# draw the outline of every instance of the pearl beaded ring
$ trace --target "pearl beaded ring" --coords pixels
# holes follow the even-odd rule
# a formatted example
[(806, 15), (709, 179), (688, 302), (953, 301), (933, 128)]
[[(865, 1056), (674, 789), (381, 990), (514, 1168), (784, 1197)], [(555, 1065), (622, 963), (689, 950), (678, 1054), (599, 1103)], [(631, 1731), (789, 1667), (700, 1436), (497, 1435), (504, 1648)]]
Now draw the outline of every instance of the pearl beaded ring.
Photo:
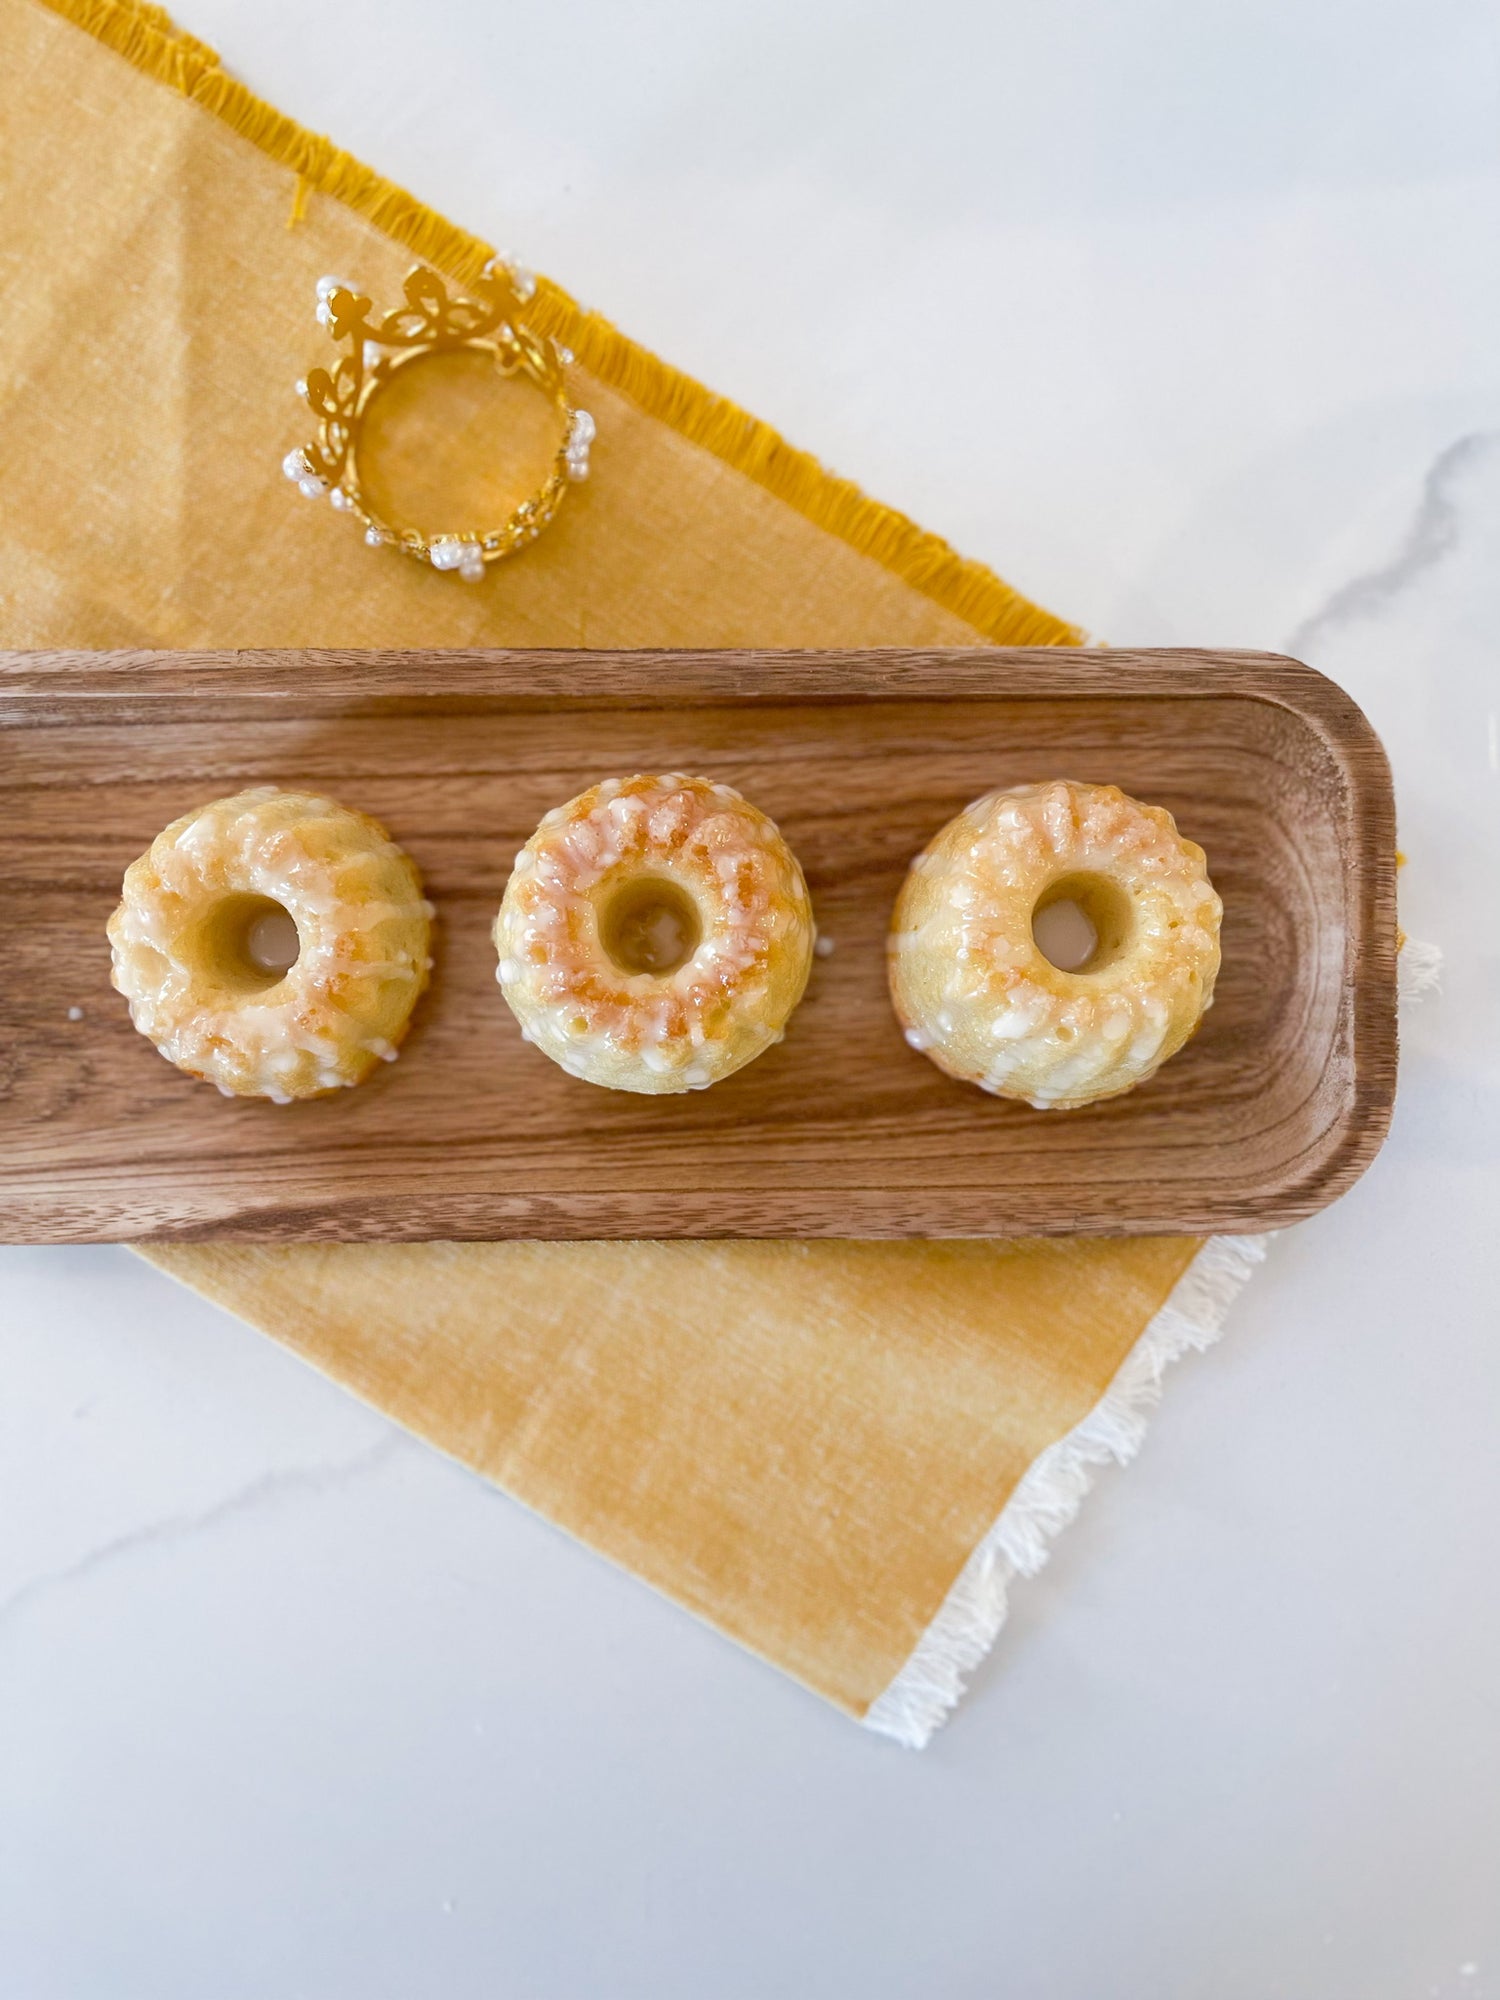
[[(589, 413), (572, 405), (565, 380), (572, 352), (526, 326), (521, 312), (536, 290), (535, 277), (513, 262), (492, 258), (468, 296), (453, 296), (437, 273), (418, 265), (404, 281), (405, 306), (372, 319), (371, 301), (348, 282), (330, 275), (317, 281), (317, 319), (348, 350), (332, 372), (317, 367), (297, 387), (319, 422), (315, 440), (287, 454), (282, 470), (308, 499), (323, 499), (362, 522), (367, 545), (391, 548), (472, 582), (482, 578), (486, 565), (526, 547), (551, 520), (571, 484), (587, 479), (595, 424)], [(552, 401), (563, 418), (563, 434), (544, 485), (495, 528), (476, 530), (456, 526), (432, 532), (397, 528), (378, 515), (360, 479), (359, 446), (369, 406), (397, 372), (424, 357), (461, 350), (491, 355), (500, 375), (525, 378)]]

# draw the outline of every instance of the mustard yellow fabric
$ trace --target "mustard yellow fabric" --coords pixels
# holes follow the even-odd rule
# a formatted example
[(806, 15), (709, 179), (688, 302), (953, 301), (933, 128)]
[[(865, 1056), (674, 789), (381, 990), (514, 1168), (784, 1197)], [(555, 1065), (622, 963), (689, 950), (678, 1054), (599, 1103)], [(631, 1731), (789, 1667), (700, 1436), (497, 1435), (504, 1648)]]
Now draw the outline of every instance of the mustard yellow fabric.
[[(580, 398), (599, 418), (594, 477), (534, 549), (474, 588), (362, 548), (346, 520), (299, 500), (279, 474), (280, 457), (305, 435), (290, 384), (319, 353), (309, 307), (317, 275), (336, 270), (391, 299), (416, 250), (463, 280), (487, 248), (256, 101), (156, 11), (111, 0), (0, 0), (0, 279), (8, 325), (0, 356), (0, 643), (9, 646), (857, 645), (1069, 642), (1078, 635), (923, 534), (544, 286), (538, 312), (575, 347), (586, 372)], [(154, 1260), (855, 1715), (864, 1713), (895, 1676), (1026, 1468), (1095, 1403), (1199, 1246), (1187, 1239), (1017, 1244), (637, 1244), (159, 1249)]]

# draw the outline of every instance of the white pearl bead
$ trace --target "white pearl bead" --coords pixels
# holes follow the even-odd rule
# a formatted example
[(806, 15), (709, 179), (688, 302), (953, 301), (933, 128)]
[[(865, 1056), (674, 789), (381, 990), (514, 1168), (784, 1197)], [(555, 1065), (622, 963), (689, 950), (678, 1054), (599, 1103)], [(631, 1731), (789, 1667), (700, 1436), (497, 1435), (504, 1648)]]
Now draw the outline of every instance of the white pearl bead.
[(289, 480), (299, 481), (310, 473), (310, 466), (304, 449), (298, 448), (289, 452), (282, 461), (282, 471)]
[(319, 301), (325, 301), (338, 291), (343, 290), (352, 292), (354, 288), (347, 280), (337, 276), (325, 275), (317, 281), (316, 294)]
[(319, 476), (311, 475), (299, 480), (299, 491), (309, 499), (320, 499), (328, 490), (328, 482)]

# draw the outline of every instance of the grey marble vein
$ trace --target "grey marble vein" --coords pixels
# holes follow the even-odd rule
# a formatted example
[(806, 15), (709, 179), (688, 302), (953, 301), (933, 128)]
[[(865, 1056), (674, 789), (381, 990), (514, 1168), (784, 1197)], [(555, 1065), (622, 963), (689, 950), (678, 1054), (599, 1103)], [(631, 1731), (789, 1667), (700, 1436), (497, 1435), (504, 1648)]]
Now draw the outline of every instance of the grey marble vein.
[(1462, 511), (1457, 490), (1468, 471), (1500, 447), (1500, 431), (1478, 431), (1462, 435), (1439, 451), (1426, 472), (1418, 502), (1399, 548), (1388, 561), (1341, 584), (1308, 617), (1301, 621), (1286, 641), (1286, 651), (1300, 657), (1330, 631), (1351, 621), (1378, 613), (1459, 545)]
[(92, 1548), (69, 1563), (31, 1577), (0, 1602), (0, 1636), (41, 1599), (82, 1580), (146, 1548), (159, 1547), (195, 1537), (227, 1520), (295, 1495), (324, 1493), (341, 1487), (376, 1468), (396, 1454), (405, 1441), (399, 1431), (393, 1429), (347, 1460), (279, 1469), (261, 1475), (207, 1507), (168, 1516), (131, 1529)]

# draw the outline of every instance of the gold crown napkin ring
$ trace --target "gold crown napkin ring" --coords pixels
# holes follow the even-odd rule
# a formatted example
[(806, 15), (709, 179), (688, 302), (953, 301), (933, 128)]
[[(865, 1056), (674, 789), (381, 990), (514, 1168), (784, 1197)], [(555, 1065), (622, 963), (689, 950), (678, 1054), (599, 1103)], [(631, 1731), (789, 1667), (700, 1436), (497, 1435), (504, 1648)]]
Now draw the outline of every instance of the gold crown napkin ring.
[[(594, 418), (570, 402), (565, 378), (572, 352), (525, 325), (522, 310), (535, 291), (535, 278), (514, 262), (496, 258), (488, 264), (468, 295), (451, 295), (443, 279), (427, 267), (415, 267), (404, 280), (404, 306), (372, 319), (372, 301), (343, 279), (324, 276), (317, 284), (317, 318), (337, 342), (349, 344), (333, 371), (316, 367), (296, 386), (319, 422), (315, 439), (285, 456), (283, 471), (309, 499), (323, 499), (362, 522), (367, 545), (390, 548), (474, 582), (483, 577), (485, 565), (525, 548), (553, 518), (570, 484), (587, 479)], [(498, 527), (478, 531), (447, 529), (430, 533), (393, 526), (376, 513), (360, 481), (359, 450), (368, 408), (397, 371), (431, 355), (459, 350), (491, 354), (501, 376), (521, 376), (554, 402), (563, 420), (561, 439), (545, 483)]]

